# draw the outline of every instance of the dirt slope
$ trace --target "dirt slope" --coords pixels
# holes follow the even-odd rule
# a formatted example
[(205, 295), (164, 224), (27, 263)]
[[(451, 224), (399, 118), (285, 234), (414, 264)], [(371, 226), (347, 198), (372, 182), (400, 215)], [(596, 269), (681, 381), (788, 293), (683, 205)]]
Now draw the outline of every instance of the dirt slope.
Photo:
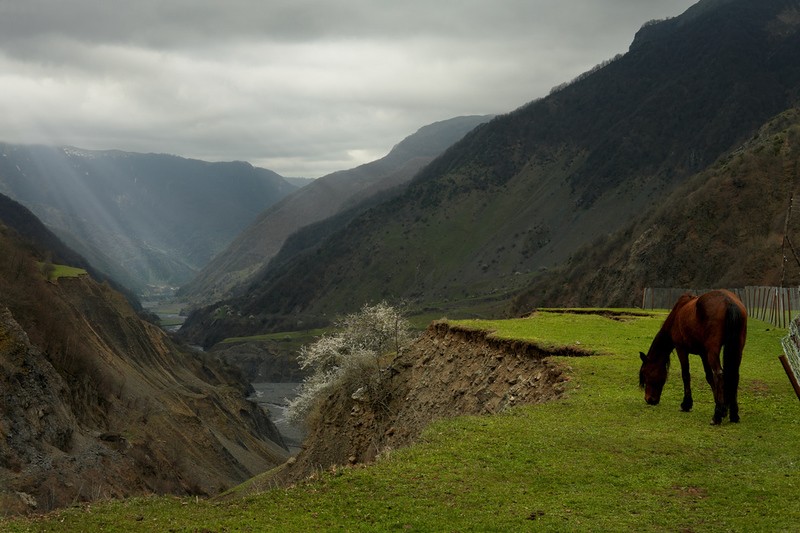
[(310, 422), (311, 428), (302, 451), (276, 474), (252, 483), (250, 489), (255, 490), (272, 485), (294, 483), (331, 466), (370, 462), (383, 452), (412, 443), (433, 420), (468, 414), (494, 414), (514, 405), (546, 402), (559, 397), (564, 392), (564, 383), (569, 381), (566, 366), (548, 358), (552, 355), (588, 355), (579, 351), (549, 352), (531, 343), (498, 339), (484, 332), (465, 329), (442, 322), (434, 322), (410, 348), (390, 361), (387, 370), (388, 399), (384, 405), (377, 406), (360, 399), (349, 391), (342, 391), (327, 398), (318, 416)]
[(258, 406), (245, 400), (246, 387), (232, 372), (210, 358), (180, 349), (157, 327), (141, 320), (122, 295), (84, 275), (47, 281), (30, 246), (21, 243), (17, 233), (0, 223), (0, 472), (0, 513), (39, 512), (78, 502), (153, 493), (213, 495), (284, 462), (288, 454), (274, 425)]

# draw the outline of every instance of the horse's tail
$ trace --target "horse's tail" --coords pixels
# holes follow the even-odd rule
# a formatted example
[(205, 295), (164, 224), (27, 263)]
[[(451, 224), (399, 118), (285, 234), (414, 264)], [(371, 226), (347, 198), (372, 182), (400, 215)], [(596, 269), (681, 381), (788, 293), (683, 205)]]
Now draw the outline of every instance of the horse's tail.
[[(747, 324), (747, 314), (743, 305), (735, 300), (727, 301), (725, 324), (723, 366), (724, 380), (724, 403), (730, 410), (730, 422), (739, 422), (738, 391), (739, 373), (746, 336)], [(715, 410), (715, 421), (717, 414)]]
[[(724, 339), (723, 343), (724, 349), (724, 365), (727, 367), (732, 364), (738, 369), (745, 341), (747, 321), (747, 316), (742, 307), (734, 302), (728, 302), (726, 310)], [(735, 361), (731, 360), (733, 358), (737, 359)]]

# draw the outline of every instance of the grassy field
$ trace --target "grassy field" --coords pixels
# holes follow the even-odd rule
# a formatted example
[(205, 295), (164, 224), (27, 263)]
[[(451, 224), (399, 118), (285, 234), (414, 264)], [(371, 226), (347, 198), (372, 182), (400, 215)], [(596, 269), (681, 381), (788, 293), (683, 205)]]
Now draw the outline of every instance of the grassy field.
[(796, 531), (800, 520), (800, 406), (777, 358), (783, 332), (759, 321), (751, 321), (740, 386), (741, 424), (709, 425), (714, 405), (697, 357), (692, 355), (695, 408), (690, 414), (679, 411), (682, 392), (677, 361), (673, 366), (660, 406), (647, 406), (638, 387), (639, 350), (645, 351), (666, 314), (622, 317), (540, 311), (533, 318), (494, 322), (461, 322), (469, 326), (495, 330), (498, 336), (529, 339), (549, 345), (575, 345), (594, 352), (596, 357), (558, 358), (571, 369), (572, 380), (565, 398), (545, 405), (516, 407), (498, 416), (457, 418), (432, 425), (417, 445), (388, 454), (371, 467), (345, 468), (321, 474), (309, 484), (228, 501), (151, 497), (72, 508), (38, 519), (0, 522), (0, 531), (383, 531)]
[(298, 344), (298, 343), (311, 342), (327, 331), (324, 329), (314, 329), (310, 330), (293, 332), (286, 332), (274, 333), (241, 337), (230, 337), (220, 341), (223, 344), (228, 344), (244, 342), (282, 342)]
[(76, 277), (88, 274), (85, 269), (64, 265), (48, 263), (39, 263), (40, 267), (42, 270), (43, 274), (47, 276), (48, 281), (55, 281), (61, 278), (67, 278)]

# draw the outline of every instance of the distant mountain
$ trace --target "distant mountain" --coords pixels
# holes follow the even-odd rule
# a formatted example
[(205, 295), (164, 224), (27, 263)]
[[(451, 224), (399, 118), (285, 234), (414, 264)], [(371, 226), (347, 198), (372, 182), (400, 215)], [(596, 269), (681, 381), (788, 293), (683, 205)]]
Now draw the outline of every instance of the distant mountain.
[(500, 313), (545, 271), (566, 264), (593, 242), (607, 238), (641, 215), (655, 209), (680, 186), (750, 138), (771, 118), (796, 104), (800, 88), (800, 1), (776, 0), (768, 2), (703, 0), (676, 18), (647, 24), (638, 32), (627, 53), (557, 91), (474, 130), (422, 170), (401, 195), (387, 201), (359, 216), (313, 251), (264, 274), (244, 296), (195, 314), (187, 321), (185, 333), (208, 344), (228, 334), (304, 327), (357, 307), (366, 301), (404, 299), (420, 312), (456, 315)]
[[(26, 513), (114, 497), (160, 493), (212, 495), (284, 462), (288, 454), (282, 438), (264, 412), (244, 397), (252, 391), (235, 373), (208, 356), (182, 350), (157, 327), (141, 320), (121, 295), (77, 268), (63, 277), (52, 276), (41, 266), (50, 260), (69, 261), (78, 255), (65, 249), (25, 208), (0, 196), (0, 390), (4, 391), (0, 400), (0, 514)], [(56, 249), (48, 250), (49, 243), (56, 243)]]
[(0, 144), (0, 191), (29, 208), (66, 243), (85, 257), (97, 268), (139, 293), (147, 292), (148, 286), (179, 285), (187, 281), (224, 247), (263, 210), (296, 189), (277, 174), (242, 162), (212, 163), (160, 154), (142, 154), (117, 151), (88, 151), (69, 147), (23, 146)]
[[(227, 249), (220, 253), (189, 283), (182, 287), (180, 294), (194, 304), (207, 304), (230, 296), (235, 286), (245, 287), (269, 262), (281, 249), (288, 237), (300, 229), (321, 221), (393, 187), (406, 183), (424, 166), (475, 127), (489, 120), (491, 116), (465, 116), (434, 123), (423, 127), (396, 145), (385, 157), (350, 170), (336, 172), (318, 179), (291, 194), (282, 201), (266, 209)], [(316, 241), (314, 232), (311, 237), (306, 237)]]

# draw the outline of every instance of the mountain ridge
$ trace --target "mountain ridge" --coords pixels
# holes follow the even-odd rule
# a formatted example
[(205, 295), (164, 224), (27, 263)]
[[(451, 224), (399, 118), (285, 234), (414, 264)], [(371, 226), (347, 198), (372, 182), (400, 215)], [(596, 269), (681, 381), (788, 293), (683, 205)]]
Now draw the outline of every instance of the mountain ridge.
[(237, 285), (240, 291), (277, 255), (288, 238), (294, 233), (346, 210), (354, 208), (378, 194), (408, 182), (423, 166), (470, 130), (491, 118), (490, 116), (464, 116), (445, 120), (426, 125), (394, 146), (386, 156), (349, 170), (338, 171), (320, 178), (268, 208), (223, 251), (218, 254), (195, 278), (179, 290), (179, 295), (188, 298), (193, 305), (207, 304), (232, 295)]
[(732, 0), (722, 5), (706, 2), (673, 19), (646, 25), (637, 35), (627, 53), (557, 91), (475, 129), (424, 168), (399, 196), (365, 212), (311, 253), (264, 275), (243, 297), (223, 302), (234, 312), (216, 319), (213, 306), (188, 318), (185, 334), (207, 344), (232, 334), (241, 335), (322, 323), (329, 317), (349, 311), (364, 301), (405, 300), (418, 311), (452, 315), (507, 312), (507, 305), (544, 271), (564, 264), (583, 247), (620, 229), (631, 219), (654, 208), (677, 187), (752, 136), (769, 119), (791, 107), (800, 94), (799, 25), (789, 15), (800, 7), (796, 0), (780, 0), (766, 4)]

